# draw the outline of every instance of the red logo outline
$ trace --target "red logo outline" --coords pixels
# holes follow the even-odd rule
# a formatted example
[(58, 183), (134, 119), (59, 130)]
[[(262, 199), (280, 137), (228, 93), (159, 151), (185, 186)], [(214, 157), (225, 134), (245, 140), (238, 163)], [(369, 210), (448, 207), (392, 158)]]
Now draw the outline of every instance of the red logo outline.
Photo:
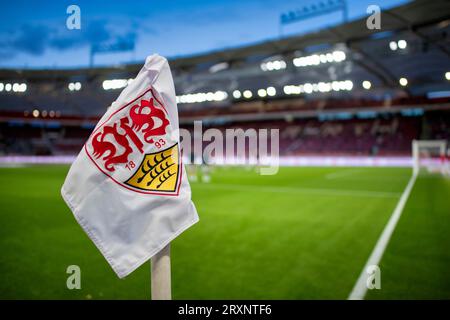
[(163, 108), (167, 115), (168, 115), (167, 109), (166, 109), (164, 104), (157, 98), (154, 92), (152, 86), (146, 90), (136, 98), (128, 103), (124, 105), (111, 114), (108, 118), (99, 125), (97, 127), (90, 135), (88, 139), (85, 143), (83, 148), (88, 156), (89, 158), (100, 171), (107, 176), (114, 182), (122, 187), (135, 192), (143, 194), (147, 194), (167, 196), (178, 196), (179, 194), (182, 178), (183, 169), (182, 164), (182, 158), (178, 143), (177, 142), (177, 147), (179, 154), (178, 174), (179, 173), (178, 185), (175, 192), (170, 193), (161, 191), (161, 192), (137, 190), (122, 183), (118, 181), (113, 177), (102, 169), (95, 161), (90, 154), (87, 149), (87, 142), (91, 140), (92, 136), (100, 129), (116, 114), (120, 111), (127, 107), (141, 98), (150, 91), (153, 97), (159, 104)]

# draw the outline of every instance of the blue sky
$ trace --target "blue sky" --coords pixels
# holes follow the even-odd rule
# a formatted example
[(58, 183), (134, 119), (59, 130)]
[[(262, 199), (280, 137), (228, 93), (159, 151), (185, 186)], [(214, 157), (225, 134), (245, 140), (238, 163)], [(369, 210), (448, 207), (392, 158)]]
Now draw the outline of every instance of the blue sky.
[[(0, 3), (0, 67), (7, 68), (70, 68), (88, 66), (91, 45), (113, 42), (118, 38), (135, 39), (135, 50), (128, 52), (104, 54), (95, 56), (94, 65), (113, 65), (143, 60), (147, 55), (155, 52), (168, 57), (183, 56), (227, 48), (241, 46), (279, 37), (279, 17), (281, 13), (299, 8), (309, 4), (317, 4), (321, 0), (243, 0), (155, 1), (134, 0), (130, 1), (67, 1), (63, 0), (53, 1), (43, 0), (37, 1), (16, 0)], [(283, 27), (283, 36), (304, 33), (340, 23), (343, 17), (339, 12), (326, 15)], [(366, 15), (366, 9), (371, 4), (377, 4), (383, 9), (406, 3), (406, 0), (348, 0), (349, 18), (354, 19)], [(66, 25), (66, 8), (73, 3), (81, 8), (81, 30), (67, 30)]]

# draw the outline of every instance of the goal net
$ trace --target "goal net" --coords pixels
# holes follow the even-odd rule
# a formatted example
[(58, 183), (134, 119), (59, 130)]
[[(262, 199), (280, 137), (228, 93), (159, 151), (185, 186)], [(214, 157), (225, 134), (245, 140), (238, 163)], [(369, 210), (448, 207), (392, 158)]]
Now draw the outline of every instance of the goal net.
[(413, 166), (413, 170), (414, 174), (422, 174), (439, 173), (443, 174), (448, 175), (450, 174), (450, 170), (448, 157), (447, 144), (446, 140), (414, 140), (412, 144)]

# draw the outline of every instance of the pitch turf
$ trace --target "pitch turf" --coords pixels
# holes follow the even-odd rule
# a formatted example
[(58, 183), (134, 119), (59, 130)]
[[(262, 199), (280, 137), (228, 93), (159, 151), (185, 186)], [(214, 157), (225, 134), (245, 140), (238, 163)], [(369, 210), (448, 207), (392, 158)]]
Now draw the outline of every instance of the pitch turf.
[[(282, 168), (276, 176), (259, 176), (253, 169), (237, 168), (218, 168), (212, 172), (212, 182), (208, 184), (192, 183), (193, 197), (200, 215), (200, 222), (174, 241), (172, 247), (172, 268), (173, 296), (177, 299), (317, 299), (345, 299), (351, 290), (410, 177), (410, 170), (389, 168)], [(78, 225), (61, 198), (59, 190), (69, 167), (63, 166), (34, 166), (21, 168), (0, 168), (0, 298), (15, 299), (45, 299), (50, 298), (73, 299), (147, 299), (150, 295), (150, 270), (148, 262), (124, 280), (118, 279), (102, 256)], [(367, 298), (450, 298), (450, 208), (449, 203), (450, 185), (448, 180), (437, 177), (418, 180), (381, 264), (382, 290), (370, 292)], [(67, 290), (66, 285), (66, 268), (70, 265), (79, 265), (82, 273), (81, 290)]]

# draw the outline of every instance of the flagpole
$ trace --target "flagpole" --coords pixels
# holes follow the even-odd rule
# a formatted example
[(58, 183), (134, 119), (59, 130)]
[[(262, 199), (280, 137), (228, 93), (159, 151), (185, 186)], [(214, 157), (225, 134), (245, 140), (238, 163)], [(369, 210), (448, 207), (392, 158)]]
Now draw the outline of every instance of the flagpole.
[(171, 277), (170, 254), (170, 243), (169, 243), (151, 259), (151, 290), (152, 300), (171, 300)]

